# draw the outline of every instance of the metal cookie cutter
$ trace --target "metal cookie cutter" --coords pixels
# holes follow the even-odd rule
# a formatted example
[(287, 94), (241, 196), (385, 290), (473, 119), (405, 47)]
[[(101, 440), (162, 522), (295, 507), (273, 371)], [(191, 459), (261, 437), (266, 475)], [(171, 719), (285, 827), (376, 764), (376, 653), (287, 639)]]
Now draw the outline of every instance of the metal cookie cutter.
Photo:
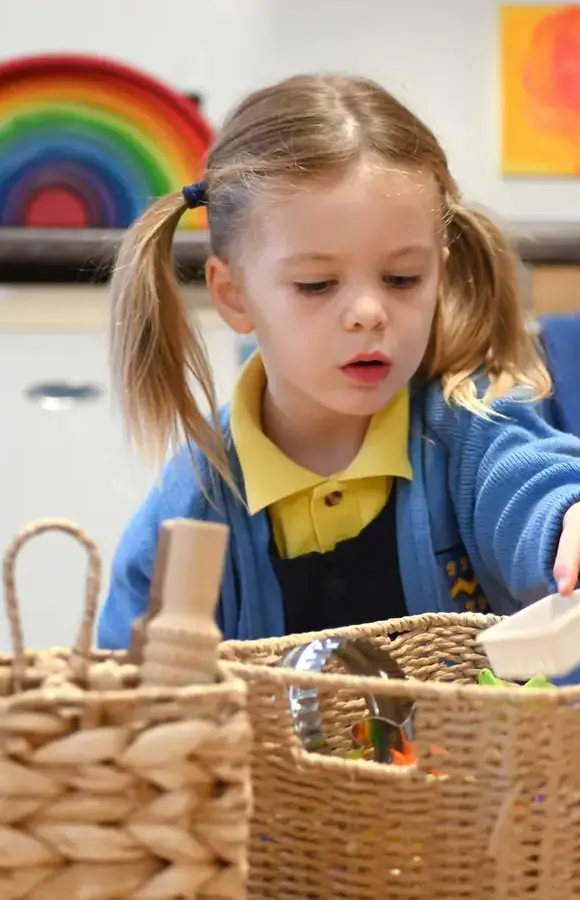
[[(294, 648), (285, 655), (280, 664), (300, 672), (321, 672), (331, 659), (337, 659), (352, 675), (388, 678), (405, 678), (403, 671), (389, 653), (377, 650), (370, 640), (327, 638), (316, 640)], [(375, 746), (375, 761), (391, 762), (390, 749), (404, 752), (403, 742), (412, 740), (412, 721), (413, 703), (401, 699), (366, 694), (365, 699), (371, 719), (380, 722), (380, 741)], [(296, 733), (307, 751), (324, 753), (330, 750), (323, 729), (318, 693), (316, 689), (293, 686), (288, 689), (288, 702)]]

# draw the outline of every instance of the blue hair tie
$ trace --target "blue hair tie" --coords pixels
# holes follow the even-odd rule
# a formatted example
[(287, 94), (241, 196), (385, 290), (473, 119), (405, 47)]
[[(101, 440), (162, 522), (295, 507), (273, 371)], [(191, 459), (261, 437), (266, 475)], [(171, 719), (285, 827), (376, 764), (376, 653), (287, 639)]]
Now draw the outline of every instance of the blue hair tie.
[(201, 181), (190, 185), (183, 187), (182, 192), (183, 196), (188, 207), (192, 209), (207, 205), (207, 196), (204, 183)]

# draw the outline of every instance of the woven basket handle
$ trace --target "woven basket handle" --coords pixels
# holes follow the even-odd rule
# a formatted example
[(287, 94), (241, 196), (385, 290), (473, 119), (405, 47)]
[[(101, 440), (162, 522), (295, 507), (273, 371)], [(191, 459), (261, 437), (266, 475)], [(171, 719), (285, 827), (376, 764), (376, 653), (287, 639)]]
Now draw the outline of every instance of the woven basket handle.
[(26, 666), (26, 659), (19, 604), (15, 582), (15, 568), (17, 556), (24, 545), (32, 538), (50, 531), (58, 531), (68, 534), (77, 540), (87, 551), (88, 559), (84, 607), (78, 636), (70, 658), (70, 666), (74, 677), (83, 678), (86, 674), (89, 662), (94, 626), (98, 607), (101, 578), (101, 558), (96, 544), (80, 527), (66, 520), (56, 519), (46, 519), (32, 523), (17, 534), (10, 544), (4, 556), (3, 575), (4, 579), (5, 603), (10, 629), (13, 652), (13, 677), (15, 690), (22, 690)]

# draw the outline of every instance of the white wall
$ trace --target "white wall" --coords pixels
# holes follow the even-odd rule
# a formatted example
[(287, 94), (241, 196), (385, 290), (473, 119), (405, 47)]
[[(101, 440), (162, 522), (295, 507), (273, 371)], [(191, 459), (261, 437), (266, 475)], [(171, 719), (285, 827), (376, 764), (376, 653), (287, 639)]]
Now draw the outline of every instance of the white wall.
[(580, 211), (580, 180), (505, 180), (499, 173), (498, 0), (0, 0), (0, 58), (41, 51), (82, 51), (107, 54), (149, 70), (180, 89), (200, 89), (207, 99), (207, 112), (216, 123), (232, 103), (251, 88), (303, 70), (347, 70), (375, 77), (409, 103), (438, 134), (449, 154), (453, 171), (470, 200), (485, 204), (504, 217), (577, 219)]

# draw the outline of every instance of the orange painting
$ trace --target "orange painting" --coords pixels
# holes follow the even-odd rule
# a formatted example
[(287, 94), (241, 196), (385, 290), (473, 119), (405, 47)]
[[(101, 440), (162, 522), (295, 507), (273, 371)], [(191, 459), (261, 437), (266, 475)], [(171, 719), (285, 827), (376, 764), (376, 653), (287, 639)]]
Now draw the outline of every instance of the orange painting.
[(502, 115), (502, 169), (505, 174), (524, 176), (580, 176), (580, 5), (504, 5), (501, 10)]

